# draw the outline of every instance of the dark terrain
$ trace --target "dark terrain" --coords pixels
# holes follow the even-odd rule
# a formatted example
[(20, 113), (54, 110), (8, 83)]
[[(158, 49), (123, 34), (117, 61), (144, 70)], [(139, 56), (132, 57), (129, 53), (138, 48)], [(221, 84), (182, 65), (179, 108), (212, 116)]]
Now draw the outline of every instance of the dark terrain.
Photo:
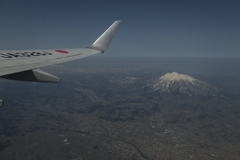
[[(240, 59), (229, 59), (165, 58), (147, 58), (121, 58), (95, 57), (93, 58), (85, 59), (64, 65), (50, 67), (45, 70), (62, 78), (62, 82), (58, 84), (35, 83), (12, 81), (1, 79), (0, 90), (1, 98), (5, 100), (6, 106), (0, 110), (0, 159), (22, 159), (26, 160), (41, 159), (71, 160), (100, 159), (121, 159), (176, 160), (240, 160), (240, 73)], [(171, 71), (175, 71), (193, 76), (219, 89), (219, 95), (215, 97), (201, 96), (191, 97), (179, 94), (162, 94), (147, 87), (148, 81)]]

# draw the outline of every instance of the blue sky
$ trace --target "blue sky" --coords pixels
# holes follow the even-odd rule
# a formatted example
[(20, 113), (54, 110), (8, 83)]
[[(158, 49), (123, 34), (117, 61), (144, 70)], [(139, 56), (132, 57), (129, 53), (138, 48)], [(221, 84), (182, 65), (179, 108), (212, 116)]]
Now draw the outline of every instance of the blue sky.
[(84, 47), (90, 44), (114, 21), (119, 19), (123, 21), (122, 25), (106, 55), (117, 56), (145, 56), (184, 57), (188, 56), (195, 57), (240, 57), (240, 1), (234, 0), (207, 0), (167, 0), (163, 1), (137, 0), (103, 0), (99, 1), (95, 0), (90, 1), (76, 0), (58, 0), (52, 1), (48, 0), (23, 0), (19, 1), (15, 0), (1, 0), (0, 7), (0, 50), (8, 49), (12, 50), (19, 49), (47, 49), (70, 48)]

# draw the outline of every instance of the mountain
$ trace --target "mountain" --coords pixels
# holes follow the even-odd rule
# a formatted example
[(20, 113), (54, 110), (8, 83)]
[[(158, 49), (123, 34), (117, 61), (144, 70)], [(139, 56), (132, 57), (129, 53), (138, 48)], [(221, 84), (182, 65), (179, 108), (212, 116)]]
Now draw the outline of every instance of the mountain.
[(175, 72), (171, 72), (173, 73), (168, 73), (162, 76), (161, 77), (151, 81), (149, 84), (149, 87), (154, 90), (160, 91), (161, 93), (172, 94), (181, 94), (189, 96), (200, 96), (198, 95), (205, 96), (214, 96), (216, 95), (215, 91), (216, 89), (205, 83), (188, 75), (183, 74), (179, 74)]

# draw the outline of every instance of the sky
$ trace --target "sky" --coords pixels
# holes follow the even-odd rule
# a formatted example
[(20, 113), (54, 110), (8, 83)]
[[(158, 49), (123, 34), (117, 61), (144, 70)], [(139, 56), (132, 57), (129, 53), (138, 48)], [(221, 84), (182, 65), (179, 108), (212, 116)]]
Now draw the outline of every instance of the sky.
[(0, 50), (46, 49), (73, 48), (84, 47), (89, 45), (94, 42), (96, 38), (116, 20), (122, 20), (123, 22), (118, 32), (106, 54), (108, 56), (137, 56), (166, 57), (240, 57), (240, 0), (147, 0), (67, 0), (20, 0), (1, 0), (0, 5)]

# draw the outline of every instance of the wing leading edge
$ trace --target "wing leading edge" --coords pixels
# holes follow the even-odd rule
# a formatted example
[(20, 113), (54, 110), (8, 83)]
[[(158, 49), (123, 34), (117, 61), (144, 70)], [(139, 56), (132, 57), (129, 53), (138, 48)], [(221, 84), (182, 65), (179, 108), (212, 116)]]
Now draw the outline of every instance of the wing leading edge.
[[(50, 65), (62, 63), (79, 59), (94, 55), (103, 52), (108, 48), (120, 25), (122, 21), (118, 20), (113, 23), (93, 44), (85, 48), (67, 49), (45, 50), (28, 50), (14, 51), (6, 50), (0, 51), (0, 77), (4, 78), (9, 79), (24, 81), (47, 82), (55, 83), (60, 82), (59, 78), (55, 76), (40, 70), (38, 68)], [(3, 102), (4, 101), (0, 100), (0, 106), (3, 106)]]

